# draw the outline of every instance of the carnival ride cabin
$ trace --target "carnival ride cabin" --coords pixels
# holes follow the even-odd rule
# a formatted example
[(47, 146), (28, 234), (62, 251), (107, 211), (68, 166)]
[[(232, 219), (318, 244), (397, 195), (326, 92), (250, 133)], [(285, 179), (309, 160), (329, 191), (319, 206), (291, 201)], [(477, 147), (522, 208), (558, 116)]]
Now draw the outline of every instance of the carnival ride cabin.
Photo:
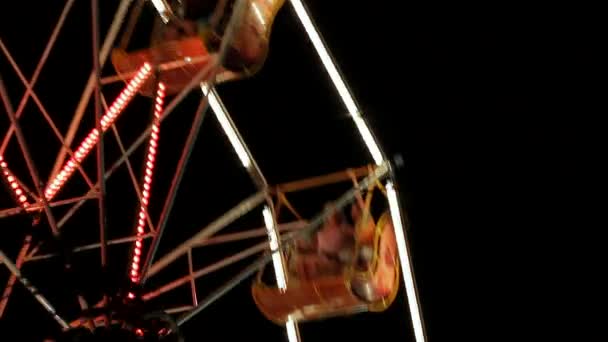
[[(144, 95), (153, 97), (155, 85), (160, 81), (164, 84), (168, 95), (175, 94), (181, 90), (200, 72), (209, 66), (214, 57), (218, 56), (227, 26), (237, 0), (188, 0), (176, 2), (171, 7), (174, 13), (169, 16), (169, 22), (153, 35), (150, 48), (129, 52), (122, 48), (115, 48), (111, 55), (112, 63), (117, 73), (124, 81), (128, 81), (145, 62), (156, 66), (156, 74), (139, 91)], [(286, 0), (248, 0), (241, 21), (237, 23), (235, 32), (227, 47), (220, 67), (215, 76), (218, 83), (250, 77), (262, 68), (268, 53), (270, 36), (274, 19)]]
[(291, 319), (301, 322), (310, 321), (365, 312), (380, 312), (385, 310), (393, 303), (399, 288), (400, 277), (395, 234), (389, 212), (385, 210), (376, 223), (369, 213), (369, 204), (367, 209), (355, 225), (353, 257), (349, 261), (341, 263), (338, 269), (318, 273), (312, 276), (300, 268), (291, 266), (301, 258), (305, 258), (307, 252), (301, 252), (294, 244), (286, 248), (289, 269), (286, 289), (264, 283), (261, 270), (252, 287), (252, 294), (257, 307), (266, 318), (278, 324), (283, 324)]

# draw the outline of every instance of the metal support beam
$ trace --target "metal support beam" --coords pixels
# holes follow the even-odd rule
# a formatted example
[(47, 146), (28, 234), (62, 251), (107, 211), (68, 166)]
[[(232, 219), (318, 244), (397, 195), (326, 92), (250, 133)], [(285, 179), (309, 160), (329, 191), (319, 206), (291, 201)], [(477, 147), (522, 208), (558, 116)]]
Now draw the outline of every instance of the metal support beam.
[(259, 192), (256, 194), (251, 196), (215, 220), (206, 227), (202, 229), (196, 234), (186, 241), (164, 256), (159, 260), (150, 266), (146, 275), (147, 279), (148, 278), (154, 275), (181, 256), (185, 254), (188, 250), (196, 245), (201, 241), (214, 234), (250, 211), (265, 201), (266, 197), (266, 192)]
[[(129, 6), (133, 0), (122, 0), (115, 14), (108, 33), (105, 38), (99, 57), (100, 66), (103, 67), (120, 29), (122, 22), (128, 11)], [(68, 131), (65, 136), (65, 144), (69, 146), (72, 143), (85, 111), (89, 100), (93, 92), (97, 80), (93, 71), (88, 80), (80, 100), (69, 127)], [(56, 159), (55, 164), (49, 177), (49, 181), (54, 179), (64, 162), (67, 151), (66, 149), (62, 149), (59, 153)]]
[(368, 175), (370, 171), (369, 166), (363, 166), (354, 169), (350, 169), (314, 177), (279, 184), (271, 187), (272, 193), (287, 193), (300, 191), (314, 188), (326, 185), (334, 184), (351, 180), (351, 174), (353, 174), (357, 177), (363, 177)]
[(94, 83), (94, 106), (96, 129), (100, 137), (97, 143), (96, 155), (97, 165), (97, 180), (99, 184), (98, 193), (98, 215), (99, 229), (101, 265), (104, 270), (107, 265), (107, 242), (105, 196), (106, 189), (104, 175), (105, 168), (104, 153), (104, 137), (102, 131), (101, 120), (102, 116), (101, 111), (101, 95), (100, 74), (101, 76), (99, 53), (99, 7), (98, 0), (91, 0), (92, 38), (93, 67)]
[(204, 94), (208, 94), (210, 105), (216, 117), (229, 140), (234, 150), (242, 164), (249, 174), (252, 180), (259, 190), (265, 189), (268, 185), (267, 181), (244, 140), (238, 130), (225, 106), (221, 100), (217, 92), (214, 88), (209, 91), (208, 87), (204, 84), (201, 84), (201, 88)]
[[(0, 318), (2, 317), (13, 289), (15, 283), (17, 279), (16, 274), (11, 274), (0, 300)], [(24, 262), (28, 251), (30, 247), (32, 237), (31, 235), (27, 235), (24, 240), (22, 247), (20, 250), (17, 258), (15, 267), (19, 270)]]
[(401, 209), (396, 187), (390, 179), (386, 184), (387, 195), (389, 203), (390, 211), (397, 242), (397, 246), (407, 298), (415, 337), (417, 342), (423, 342), (427, 339), (420, 303), (419, 296), (415, 280), (411, 257), (411, 253), (408, 245), (406, 232), (403, 219), (401, 215)]
[(55, 309), (41, 293), (30, 283), (28, 279), (24, 277), (14, 263), (6, 256), (2, 250), (0, 250), (0, 263), (4, 263), (12, 274), (16, 276), (16, 277), (30, 293), (32, 293), (38, 302), (44, 307), (46, 311), (50, 313), (54, 319), (58, 322), (63, 329), (67, 329), (70, 327), (65, 320), (58, 315)]
[(373, 135), (359, 109), (354, 98), (351, 93), (342, 76), (314, 23), (311, 18), (309, 12), (304, 4), (301, 0), (290, 0), (290, 3), (308, 36), (329, 76), (345, 106), (348, 112), (351, 116), (368, 150), (376, 165), (381, 165), (386, 159), (383, 152), (377, 143), (377, 139)]
[(199, 131), (203, 122), (208, 105), (208, 98), (206, 95), (201, 101), (198, 108), (179, 160), (160, 216), (158, 225), (156, 228), (156, 233), (153, 239), (152, 244), (141, 271), (140, 283), (144, 284), (147, 278), (147, 271), (154, 259), (155, 254), (159, 245), (168, 221), (169, 216), (173, 207), (178, 190), (191, 154), (194, 148)]
[(268, 249), (268, 242), (261, 242), (238, 253), (198, 270), (190, 275), (187, 275), (177, 279), (157, 289), (146, 294), (142, 297), (145, 301), (150, 300), (176, 288), (196, 279), (242, 260), (248, 257)]
[[(223, 243), (243, 240), (258, 237), (263, 237), (267, 236), (267, 229), (263, 227), (239, 232), (214, 236), (206, 239), (195, 245), (195, 247), (199, 247)], [(278, 225), (277, 230), (282, 231), (291, 231), (301, 229), (306, 226), (306, 221), (300, 220), (279, 224)]]
[[(51, 258), (59, 256), (58, 254), (54, 253), (39, 255), (35, 255), (34, 253), (30, 253), (26, 258), (25, 262), (37, 261)], [(139, 238), (136, 236), (130, 236), (116, 239), (108, 240), (107, 243), (108, 246), (121, 244), (133, 242)], [(95, 243), (91, 244), (85, 245), (72, 249), (71, 253), (77, 253), (96, 249), (101, 247), (101, 243)], [(151, 237), (154, 235), (150, 233), (141, 237), (142, 239), (146, 239)]]
[[(64, 6), (64, 7), (56, 25), (52, 32), (50, 37), (33, 74), (30, 80), (27, 84), (29, 85), (26, 90), (19, 103), (16, 112), (16, 118), (19, 119), (31, 94), (34, 94), (33, 88), (43, 67), (46, 62), (65, 20), (75, 0), (68, 0)], [(8, 143), (14, 132), (14, 126), (11, 125), (0, 147), (0, 156), (4, 153)], [(9, 56), (8, 51), (0, 38), (0, 46), (6, 55)]]
[[(44, 208), (38, 203), (32, 203), (26, 210), (21, 207), (17, 207), (0, 210), (0, 219), (11, 216), (20, 214), (24, 212), (37, 212)], [(91, 195), (87, 195), (63, 200), (59, 200), (54, 202), (48, 203), (51, 208), (55, 207), (70, 204), (82, 200), (91, 199), (96, 198), (96, 194), (94, 193)]]
[(27, 167), (43, 206), (49, 224), (55, 237), (59, 234), (55, 220), (47, 201), (46, 200), (42, 189), (37, 167), (35, 165), (33, 160), (30, 155), (29, 150), (20, 126), (16, 118), (1, 75), (0, 76), (0, 96), (3, 100), (5, 109), (9, 118), (15, 129), (15, 133), (22, 153), (26, 162)]
[[(65, 140), (54, 123), (51, 117), (36, 94), (33, 90), (33, 85), (27, 81), (24, 75), (8, 50), (0, 40), (0, 47), (19, 78), (26, 88), (26, 91), (39, 109), (44, 118), (59, 141), (62, 147), (68, 149), (65, 151), (71, 155), (72, 157), (73, 153), (66, 144)], [(91, 181), (79, 164), (77, 168), (80, 173), (89, 187), (93, 186)], [(10, 138), (14, 131), (14, 127), (12, 123), (6, 136), (4, 141), (8, 144)], [(23, 107), (18, 108), (15, 115), (18, 121), (27, 101), (22, 101)], [(36, 198), (37, 202), (40, 199)], [(18, 110), (21, 109), (21, 112)]]

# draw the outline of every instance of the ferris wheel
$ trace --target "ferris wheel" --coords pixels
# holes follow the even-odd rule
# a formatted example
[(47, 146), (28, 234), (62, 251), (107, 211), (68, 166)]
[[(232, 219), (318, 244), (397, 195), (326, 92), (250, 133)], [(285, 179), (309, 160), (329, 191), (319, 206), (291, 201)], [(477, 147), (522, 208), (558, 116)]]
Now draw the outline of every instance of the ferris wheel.
[[(75, 1), (67, 0), (51, 33), (50, 38), (31, 78), (27, 79), (0, 34), (1, 61), (12, 68), (26, 89), (17, 102), (0, 73), (0, 94), (8, 120), (0, 150), (0, 168), (5, 198), (15, 205), (0, 210), (0, 230), (13, 216), (26, 220), (32, 228), (18, 234), (23, 244), (17, 247), (0, 242), (0, 261), (9, 271), (0, 304), (0, 318), (9, 314), (12, 293), (20, 282), (56, 322), (61, 332), (55, 339), (68, 341), (75, 336), (121, 334), (135, 340), (184, 340), (179, 328), (243, 281), (252, 278), (251, 297), (263, 317), (285, 327), (290, 342), (302, 340), (297, 323), (368, 312), (382, 312), (392, 305), (400, 288), (404, 287), (416, 342), (427, 341), (404, 228), (407, 220), (401, 208), (393, 171), (401, 161), (387, 159), (336, 66), (302, 0), (120, 0), (105, 36), (101, 34), (99, 1), (91, 0), (91, 45), (78, 48), (92, 52), (93, 66), (66, 132), (61, 132), (34, 87)], [(251, 79), (266, 65), (275, 18), (282, 11), (290, 11), (303, 28), (320, 62), (319, 70), (325, 70), (369, 155), (360, 158), (372, 162), (322, 175), (311, 174), (305, 179), (277, 184), (268, 181), (227, 110), (215, 86)], [(251, 179), (255, 192), (190, 236), (185, 237), (168, 250), (160, 251), (161, 239), (171, 236), (173, 227), (168, 224), (198, 138), (207, 111), (216, 118), (236, 157)], [(26, 272), (28, 264), (58, 260), (68, 275), (80, 254), (98, 250), (103, 271), (116, 262), (126, 266), (123, 279), (112, 293), (104, 291), (99, 301), (89, 303), (76, 284), (74, 301), (80, 309), (63, 313), (45, 284), (35, 274)], [(108, 199), (113, 190), (106, 183), (119, 172), (126, 173), (136, 195), (135, 210), (131, 210), (131, 234), (114, 238), (107, 221)], [(197, 103), (180, 152), (163, 130), (170, 114), (185, 111), (186, 97), (198, 92)], [(197, 270), (194, 250), (207, 246), (257, 238), (264, 240)], [(61, 145), (56, 151), (22, 129), (27, 102), (33, 102)], [(291, 194), (341, 183), (343, 192), (319, 197), (318, 202), (326, 204), (307, 219), (288, 198)], [(257, 259), (200, 300), (196, 279), (261, 253)], [(100, 240), (92, 244), (64, 247), (72, 232), (64, 228), (85, 206), (94, 207), (79, 222), (79, 229), (95, 230)], [(154, 21), (149, 42), (142, 47), (130, 45), (132, 33), (146, 11), (153, 14)], [(173, 290), (187, 287), (191, 290), (192, 304), (151, 304)], [(128, 145), (117, 127), (119, 122), (130, 117), (138, 116), (139, 132)], [(152, 281), (162, 271), (175, 266), (181, 258), (186, 258), (189, 271), (163, 283)], [(220, 235), (246, 215), (256, 215), (264, 225), (258, 229), (237, 229)], [(168, 169), (171, 180), (160, 195), (155, 189), (159, 169)], [(130, 111), (134, 102), (146, 103), (152, 115), (147, 120)], [(53, 165), (43, 165), (32, 154), (36, 149), (52, 155)], [(165, 163), (161, 147), (173, 144), (174, 164)], [(123, 257), (108, 257), (115, 245), (128, 246), (128, 254)], [(46, 229), (49, 237), (40, 239), (37, 229)], [(7, 153), (12, 138), (16, 141), (12, 153)], [(115, 148), (107, 148), (111, 139)], [(70, 185), (78, 180), (82, 186)]]

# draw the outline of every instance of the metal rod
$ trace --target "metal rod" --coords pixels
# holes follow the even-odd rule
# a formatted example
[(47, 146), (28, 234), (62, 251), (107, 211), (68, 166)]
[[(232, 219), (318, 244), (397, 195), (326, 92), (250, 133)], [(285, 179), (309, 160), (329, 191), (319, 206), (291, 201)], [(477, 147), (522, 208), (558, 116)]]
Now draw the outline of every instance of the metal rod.
[[(264, 266), (267, 262), (272, 259), (267, 256), (263, 256), (242, 271), (226, 283), (225, 285), (218, 288), (197, 305), (194, 309), (180, 317), (177, 321), (179, 327), (199, 313), (204, 309), (220, 298), (244, 280), (253, 274), (260, 268)], [(267, 242), (263, 244), (267, 246)], [(272, 256), (272, 253), (268, 254)]]
[(136, 5), (132, 9), (125, 29), (120, 41), (118, 45), (123, 49), (126, 49), (131, 37), (134, 28), (138, 18), (143, 8), (146, 1), (144, 0), (137, 0)]
[[(359, 191), (367, 189), (368, 185), (377, 180), (384, 177), (388, 174), (388, 165), (383, 163), (370, 175), (359, 184), (359, 187), (354, 187), (333, 202), (334, 209), (327, 208), (310, 221), (309, 225), (305, 229), (287, 234), (279, 240), (281, 243), (285, 243), (303, 234), (309, 233), (315, 230), (336, 210), (340, 210), (353, 201), (354, 197)], [(273, 254), (279, 252), (278, 248), (261, 257), (230, 280), (225, 284), (214, 291), (197, 306), (191, 311), (183, 315), (177, 320), (177, 324), (181, 326), (229, 291), (258, 270), (271, 260)]]
[(187, 306), (182, 306), (168, 309), (164, 310), (167, 314), (172, 314), (179, 313), (190, 310), (194, 307), (190, 305), (185, 305)]
[(169, 216), (173, 207), (178, 190), (191, 154), (194, 148), (198, 134), (202, 125), (208, 105), (208, 97), (204, 96), (199, 105), (190, 131), (185, 143), (168, 193), (160, 216), (158, 225), (156, 228), (156, 233), (153, 239), (152, 244), (141, 271), (140, 283), (144, 284), (147, 278), (146, 273), (152, 262), (156, 253), (168, 221)]
[(146, 275), (149, 278), (187, 252), (187, 250), (193, 247), (202, 240), (214, 234), (250, 211), (264, 201), (266, 197), (266, 192), (258, 192), (243, 201), (220, 217), (215, 220), (192, 237), (164, 256), (159, 260), (150, 266)]
[[(280, 235), (277, 223), (277, 217), (271, 197), (267, 197), (267, 205), (263, 214), (268, 216), (264, 218), (266, 226), (268, 238), (268, 245), (270, 250), (278, 249), (278, 253), (273, 256), (273, 263), (275, 274), (276, 283), (278, 288), (284, 291), (287, 289), (288, 285), (287, 267), (285, 264), (285, 257), (283, 251), (282, 245), (279, 238)], [(290, 319), (285, 325), (288, 336), (289, 342), (299, 342), (300, 340), (299, 328), (297, 322)]]
[[(109, 30), (106, 36), (100, 53), (99, 60), (100, 66), (103, 67), (120, 29), (121, 24), (128, 11), (129, 6), (133, 0), (122, 0), (115, 14)], [(76, 110), (65, 137), (65, 141), (68, 146), (72, 143), (81, 120), (91, 95), (97, 81), (93, 71), (88, 80)], [(60, 170), (63, 164), (67, 151), (62, 148), (56, 159), (55, 164), (49, 177), (49, 181), (53, 179)]]
[[(301, 220), (302, 218), (300, 214), (299, 214), (288, 200), (286, 196), (283, 192), (279, 192), (277, 196), (281, 199), (280, 200), (279, 204), (282, 204), (286, 206), (287, 208), (296, 218)], [(277, 215), (278, 218), (278, 212), (276, 215)]]
[(376, 165), (380, 165), (384, 163), (385, 157), (384, 153), (377, 144), (376, 139), (370, 129), (365, 119), (362, 115), (348, 86), (345, 82), (341, 74), (315, 24), (311, 18), (308, 10), (302, 0), (290, 0), (291, 5), (310, 40), (335, 88), (352, 118), (370, 154)]
[[(82, 295), (78, 295), (78, 301), (82, 312), (88, 309), (88, 304), (86, 300)], [(95, 323), (93, 318), (88, 318), (86, 321), (85, 326), (92, 332), (95, 328)]]
[[(92, 45), (93, 71), (92, 71), (94, 82), (94, 107), (96, 130), (99, 136), (96, 148), (96, 162), (98, 189), (97, 188), (98, 202), (98, 216), (99, 228), (100, 250), (100, 260), (102, 271), (107, 271), (107, 235), (105, 197), (106, 189), (106, 185), (104, 177), (105, 166), (104, 157), (104, 136), (101, 122), (102, 116), (101, 109), (101, 89), (100, 78), (101, 72), (99, 50), (99, 5), (98, 0), (91, 0), (91, 25), (92, 29), (91, 33), (92, 37), (91, 41)], [(108, 295), (105, 288), (102, 290), (104, 303), (108, 303)], [(110, 324), (110, 316), (105, 314), (104, 319), (107, 328)]]
[[(51, 128), (56, 137), (60, 141), (61, 147), (66, 149), (66, 153), (71, 157), (73, 157), (74, 153), (70, 147), (66, 144), (64, 138), (48, 113), (35, 93), (34, 92), (31, 96), (33, 100), (41, 111), (41, 113)], [(80, 163), (76, 163), (76, 167), (79, 172), (91, 190), (94, 186), (91, 180), (87, 175), (82, 167)], [(22, 82), (26, 80), (22, 78)]]
[[(131, 236), (109, 240), (107, 242), (107, 246), (115, 245), (133, 242), (139, 238), (136, 236)], [(31, 252), (26, 258), (26, 262), (42, 260), (47, 259), (58, 256), (60, 255), (56, 253), (45, 254), (41, 255), (34, 255), (33, 256)], [(85, 245), (72, 249), (71, 253), (77, 253), (81, 252), (95, 249), (100, 248), (101, 243), (95, 243), (91, 244)], [(140, 237), (143, 239), (149, 238), (153, 236), (153, 234), (149, 233)]]
[[(132, 166), (129, 159), (126, 157), (126, 164), (129, 175), (141, 205), (143, 200), (143, 196), (137, 180)], [(124, 144), (123, 144), (115, 124), (112, 124), (112, 130), (120, 151), (123, 156), (125, 153)], [(146, 206), (142, 206), (145, 213), (147, 225), (151, 232), (155, 231), (149, 214)], [(102, 93), (102, 104), (104, 108), (104, 112), (108, 110), (107, 104)]]
[[(74, 3), (74, 0), (68, 0), (64, 6), (57, 23), (50, 37), (33, 74), (25, 93), (22, 97), (16, 111), (16, 118), (19, 119), (24, 109), (30, 94), (33, 94), (33, 88), (38, 79), (38, 77), (47, 59), (61, 29), (69, 11)], [(8, 143), (14, 132), (14, 126), (11, 125), (0, 147), (0, 156), (4, 153)], [(2, 42), (0, 37), (0, 46), (7, 55), (8, 51)]]
[(100, 75), (99, 44), (99, 7), (98, 0), (91, 0), (92, 37), (93, 71), (95, 81), (94, 94), (94, 102), (96, 129), (100, 137), (98, 142), (96, 151), (97, 167), (97, 179), (99, 184), (98, 195), (98, 199), (99, 213), (98, 211), (101, 261), (102, 270), (107, 267), (107, 238), (105, 208), (105, 195), (106, 189), (104, 175), (105, 166), (104, 159), (104, 140), (101, 122), (102, 115), (101, 112), (101, 94)]
[(33, 294), (37, 301), (44, 307), (46, 311), (50, 313), (55, 320), (60, 324), (63, 329), (69, 329), (69, 326), (65, 320), (59, 316), (54, 308), (42, 294), (24, 277), (14, 263), (6, 256), (2, 250), (0, 250), (0, 262), (4, 263), (12, 274), (14, 274), (17, 278), (26, 288), (29, 292)]
[(402, 210), (399, 199), (397, 188), (391, 179), (386, 184), (387, 195), (389, 203), (390, 212), (396, 239), (397, 248), (401, 265), (403, 281), (407, 298), (414, 335), (417, 342), (425, 342), (427, 339), (422, 311), (420, 304), (419, 292), (416, 285), (411, 254), (406, 232), (407, 223), (406, 216), (401, 215)]
[(191, 249), (189, 250), (188, 251), (188, 270), (190, 278), (191, 292), (192, 296), (193, 306), (199, 305), (198, 304), (197, 293), (196, 288), (196, 284), (195, 280), (193, 276), (193, 266), (192, 253), (192, 249)]
[[(41, 113), (51, 128), (53, 132), (58, 139), (62, 146), (62, 148), (66, 148), (66, 152), (73, 156), (73, 152), (66, 144), (63, 137), (54, 123), (51, 117), (48, 112), (45, 108), (36, 94), (33, 90), (33, 85), (30, 85), (18, 66), (12, 57), (12, 56), (8, 50), (4, 50), (5, 54), (17, 75), (26, 88), (26, 90), (31, 92), (30, 96), (39, 109)], [(92, 188), (93, 184), (82, 168), (78, 163), (77, 168), (80, 173), (89, 187)], [(17, 111), (15, 116), (19, 119), (20, 115)], [(12, 124), (10, 127), (14, 130), (14, 126)], [(10, 138), (9, 134), (6, 136)]]
[[(267, 232), (266, 228), (258, 228), (245, 231), (234, 233), (219, 235), (206, 239), (195, 245), (194, 247), (200, 247), (228, 242), (239, 241), (256, 237), (263, 237), (267, 236)], [(302, 220), (279, 224), (278, 227), (278, 231), (289, 231), (301, 229), (306, 226), (306, 222)]]
[[(203, 56), (193, 56), (188, 62), (182, 59), (168, 62), (156, 65), (156, 68), (160, 71), (164, 71), (182, 68), (182, 67), (187, 66), (195, 65), (195, 64), (208, 62), (212, 58), (208, 55)], [(105, 85), (121, 81), (133, 77), (137, 74), (137, 70), (119, 75), (108, 76), (101, 79), (101, 84)]]
[(15, 128), (15, 133), (29, 172), (41, 201), (50, 226), (55, 236), (59, 234), (54, 217), (46, 200), (42, 189), (40, 179), (35, 165), (33, 159), (32, 159), (20, 126), (16, 119), (11, 103), (6, 90), (2, 76), (0, 74), (0, 96), (3, 100), (6, 112)]
[[(248, 172), (252, 180), (259, 190), (266, 188), (268, 185), (267, 181), (244, 140), (231, 117), (215, 88), (212, 88), (209, 95), (212, 96), (211, 101), (216, 100), (217, 106), (220, 108), (215, 108), (212, 101), (212, 107), (216, 116), (221, 123), (220, 117), (223, 116), (227, 123), (237, 139), (245, 152), (251, 164), (247, 169)], [(232, 147), (237, 151), (237, 146)], [(224, 132), (228, 135), (230, 133)]]
[(268, 242), (261, 242), (236, 254), (207, 266), (189, 275), (184, 276), (173, 281), (161, 287), (142, 296), (143, 300), (149, 300), (185, 284), (189, 281), (194, 281), (194, 280), (242, 260), (257, 253), (261, 252), (268, 248)]
[[(19, 214), (23, 212), (36, 212), (44, 208), (38, 203), (33, 203), (25, 209), (21, 207), (17, 207), (0, 210), (0, 219), (3, 218)], [(63, 205), (70, 204), (74, 202), (80, 201), (82, 199), (87, 199), (96, 198), (96, 194), (95, 196), (84, 195), (86, 196), (81, 196), (74, 198), (56, 201), (48, 204), (51, 208)]]
[(363, 177), (369, 174), (370, 170), (368, 166), (362, 166), (357, 168), (348, 170), (344, 170), (332, 173), (289, 182), (279, 184), (271, 188), (276, 192), (280, 192), (285, 193), (294, 192), (337, 183), (351, 180), (350, 172), (358, 177)]
[[(14, 285), (17, 278), (15, 274), (11, 274), (6, 286), (3, 292), (0, 302), (0, 318), (2, 317), (6, 307), (12, 291)], [(22, 247), (19, 252), (16, 262), (16, 268), (20, 269), (25, 260), (26, 256), (31, 244), (31, 239), (32, 239), (31, 235), (27, 235), (24, 240)]]

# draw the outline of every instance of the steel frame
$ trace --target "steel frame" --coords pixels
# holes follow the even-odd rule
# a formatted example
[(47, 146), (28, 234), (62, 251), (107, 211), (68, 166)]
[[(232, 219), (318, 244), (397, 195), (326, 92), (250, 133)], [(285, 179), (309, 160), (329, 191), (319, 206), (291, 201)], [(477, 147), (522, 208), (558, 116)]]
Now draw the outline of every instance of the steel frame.
[[(392, 167), (377, 143), (340, 73), (328, 52), (302, 0), (289, 0), (290, 4), (302, 24), (363, 139), (376, 165), (371, 175), (369, 166), (272, 186), (269, 185), (231, 119), (213, 86), (215, 68), (222, 60), (222, 52), (210, 62), (210, 67), (201, 70), (164, 110), (160, 120), (166, 119), (191, 90), (199, 85), (203, 91), (203, 103), (208, 101), (244, 166), (249, 173), (259, 192), (219, 218), (172, 252), (153, 263), (155, 247), (151, 249), (144, 268), (143, 281), (153, 275), (182, 255), (187, 254), (189, 273), (184, 276), (144, 295), (144, 299), (148, 300), (179, 286), (189, 283), (192, 291), (192, 305), (166, 309), (170, 312), (188, 312), (178, 320), (181, 325), (271, 259), (266, 257), (280, 252), (280, 248), (272, 250), (202, 302), (198, 300), (195, 279), (235, 262), (269, 249), (269, 242), (262, 242), (232, 256), (197, 271), (193, 269), (191, 253), (193, 248), (271, 234), (270, 228), (245, 231), (235, 234), (212, 236), (248, 211), (265, 202), (273, 216), (273, 230), (277, 223), (277, 216), (284, 206), (300, 221), (290, 224), (278, 224), (279, 230), (290, 231), (278, 240), (282, 241), (294, 237), (296, 232), (314, 229), (328, 213), (324, 211), (305, 225), (298, 213), (286, 198), (289, 193), (363, 177), (368, 177), (340, 199), (345, 205), (368, 183), (389, 176), (386, 184), (392, 216), (400, 233), (399, 249), (411, 315), (417, 342), (425, 341), (426, 337), (411, 265), (411, 257), (402, 225), (402, 219)], [(58, 234), (61, 228), (86, 200), (96, 198), (100, 200), (100, 243), (76, 248), (73, 253), (100, 248), (102, 255), (102, 264), (106, 263), (105, 250), (107, 246), (133, 241), (135, 236), (106, 241), (103, 221), (105, 217), (103, 210), (104, 183), (122, 164), (126, 164), (138, 198), (142, 201), (141, 191), (128, 158), (151, 133), (151, 126), (126, 150), (116, 129), (112, 124), (113, 133), (119, 144), (122, 156), (107, 170), (104, 166), (103, 146), (100, 140), (97, 154), (98, 168), (97, 183), (93, 184), (79, 165), (79, 171), (91, 189), (84, 195), (46, 204), (35, 167), (27, 151), (25, 140), (19, 130), (18, 121), (29, 98), (33, 99), (60, 141), (62, 146), (48, 180), (56, 176), (67, 155), (73, 153), (69, 147), (72, 142), (90, 97), (95, 90), (97, 124), (99, 130), (99, 113), (102, 106), (106, 106), (101, 89), (101, 85), (117, 81), (115, 76), (101, 78), (99, 71), (105, 62), (131, 4), (133, 0), (122, 0), (100, 50), (98, 39), (99, 35), (96, 23), (96, 0), (92, 0), (92, 11), (94, 67), (65, 137), (60, 134), (35, 93), (33, 88), (74, 0), (67, 0), (63, 10), (29, 83), (23, 76), (0, 38), (0, 47), (27, 88), (15, 113), (12, 108), (0, 79), (0, 89), (5, 107), (11, 119), (11, 126), (0, 147), (1, 156), (14, 131), (17, 135), (38, 193), (34, 193), (24, 188), (39, 203), (26, 209), (33, 212), (44, 208), (54, 233)], [(0, 257), (18, 279), (26, 285), (28, 281), (20, 275), (19, 269), (23, 263), (50, 258), (54, 255), (37, 255), (39, 245), (31, 250), (27, 238), (15, 266), (3, 253)], [(191, 139), (186, 143), (171, 190), (161, 217), (165, 218), (170, 214), (172, 203), (178, 188), (185, 165), (196, 136), (195, 128)], [(153, 246), (157, 246), (166, 223), (163, 219), (155, 228), (146, 213), (147, 224), (151, 232), (144, 237), (153, 239)], [(76, 202), (65, 216), (56, 223), (49, 208)], [(25, 210), (19, 207), (0, 210), (0, 218), (21, 213)], [(291, 339), (299, 340), (296, 323), (292, 322), (287, 328)], [(1, 309), (6, 305), (12, 285), (9, 281), (6, 288)], [(54, 310), (49, 310), (65, 329), (66, 327)], [(140, 11), (144, 0), (138, 0), (134, 11)], [(133, 14), (127, 31), (131, 32), (136, 15)], [(172, 68), (178, 65), (164, 65), (160, 68)], [(239, 155), (239, 149), (245, 152), (246, 157)], [(244, 0), (239, 0), (240, 7), (244, 6)], [(48, 310), (51, 304), (44, 303)], [(204, 112), (206, 104), (199, 111)]]

